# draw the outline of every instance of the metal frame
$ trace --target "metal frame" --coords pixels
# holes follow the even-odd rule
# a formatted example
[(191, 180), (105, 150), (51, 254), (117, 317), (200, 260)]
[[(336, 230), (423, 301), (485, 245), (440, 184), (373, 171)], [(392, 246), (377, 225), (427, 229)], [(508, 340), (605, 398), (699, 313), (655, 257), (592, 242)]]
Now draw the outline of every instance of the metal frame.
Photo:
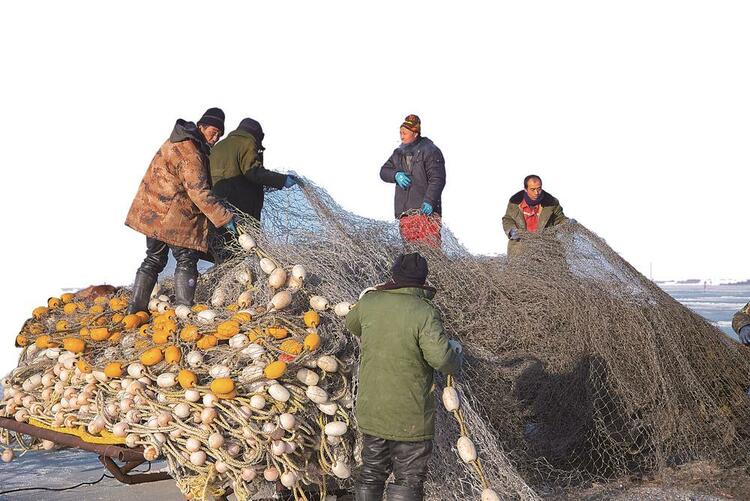
[[(133, 469), (146, 462), (141, 448), (132, 449), (114, 445), (105, 445), (88, 443), (76, 436), (36, 427), (27, 423), (19, 422), (12, 419), (0, 417), (0, 428), (4, 428), (15, 432), (50, 441), (69, 447), (77, 448), (98, 454), (100, 461), (109, 472), (113, 474), (114, 478), (124, 484), (131, 485), (166, 480), (171, 478), (170, 474), (163, 472), (129, 474)], [(115, 459), (126, 464), (120, 466), (116, 464)]]

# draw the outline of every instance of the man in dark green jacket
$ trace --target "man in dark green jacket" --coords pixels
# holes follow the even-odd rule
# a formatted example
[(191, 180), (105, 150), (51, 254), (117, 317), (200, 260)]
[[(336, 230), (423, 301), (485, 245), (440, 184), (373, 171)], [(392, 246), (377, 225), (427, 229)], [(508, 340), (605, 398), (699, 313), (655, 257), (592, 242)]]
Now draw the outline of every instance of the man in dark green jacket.
[(210, 160), (210, 168), (213, 193), (218, 197), (227, 201), (243, 212), (260, 221), (264, 198), (264, 186), (277, 189), (288, 188), (297, 183), (295, 177), (268, 170), (263, 166), (263, 156), (264, 148), (262, 144), (264, 134), (260, 123), (250, 118), (245, 118), (240, 123), (237, 129), (215, 145), (211, 151)]
[(740, 342), (746, 345), (750, 345), (750, 303), (748, 303), (739, 311), (733, 317), (732, 325), (739, 338)]
[(392, 470), (395, 480), (388, 490), (388, 500), (393, 501), (421, 500), (434, 432), (435, 399), (433, 393), (433, 371), (437, 370), (445, 374), (452, 374), (459, 370), (463, 358), (460, 343), (447, 339), (438, 310), (430, 301), (435, 296), (435, 290), (425, 285), (428, 269), (426, 260), (418, 252), (397, 257), (392, 270), (392, 280), (365, 294), (346, 317), (347, 328), (361, 339), (361, 358), (359, 372), (359, 386), (355, 411), (359, 428), (363, 435), (363, 466), (355, 487), (356, 501), (381, 501), (386, 481)]

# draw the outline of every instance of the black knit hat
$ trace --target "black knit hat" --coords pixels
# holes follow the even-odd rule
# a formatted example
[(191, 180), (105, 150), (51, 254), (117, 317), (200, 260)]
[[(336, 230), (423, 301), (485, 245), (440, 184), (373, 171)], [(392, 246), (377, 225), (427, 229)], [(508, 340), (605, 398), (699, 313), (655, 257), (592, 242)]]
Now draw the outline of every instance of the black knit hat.
[(213, 126), (219, 129), (221, 135), (223, 135), (225, 126), (224, 128), (225, 115), (223, 111), (219, 108), (209, 108), (203, 115), (197, 123), (199, 125)]
[(393, 282), (400, 285), (424, 286), (428, 273), (428, 265), (426, 259), (417, 252), (408, 254), (402, 254), (397, 257), (391, 270)]
[(245, 118), (239, 123), (238, 129), (250, 133), (256, 140), (258, 147), (262, 147), (262, 143), (264, 136), (261, 124), (257, 121), (251, 118)]

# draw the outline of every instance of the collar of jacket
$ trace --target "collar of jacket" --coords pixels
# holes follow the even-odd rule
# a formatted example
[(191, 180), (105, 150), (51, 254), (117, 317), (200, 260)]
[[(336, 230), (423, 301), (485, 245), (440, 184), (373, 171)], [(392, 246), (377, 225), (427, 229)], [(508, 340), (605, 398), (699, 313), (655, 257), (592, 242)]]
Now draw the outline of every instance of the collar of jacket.
[[(545, 195), (543, 200), (539, 205), (542, 207), (551, 207), (559, 205), (559, 201), (550, 193), (545, 191)], [(515, 194), (509, 199), (509, 203), (516, 204), (520, 204), (523, 200), (524, 189)]]
[(168, 140), (173, 143), (181, 142), (187, 140), (191, 140), (196, 143), (200, 151), (207, 155), (210, 151), (210, 147), (198, 128), (195, 123), (186, 121), (182, 119), (178, 119)]
[(417, 152), (419, 148), (427, 143), (431, 142), (427, 137), (419, 136), (414, 142), (407, 144), (403, 144), (399, 145), (398, 149), (404, 154), (412, 154)]
[(425, 285), (421, 286), (400, 284), (391, 281), (377, 286), (375, 290), (401, 294), (413, 295), (429, 299), (433, 299), (436, 293), (436, 289), (430, 286)]

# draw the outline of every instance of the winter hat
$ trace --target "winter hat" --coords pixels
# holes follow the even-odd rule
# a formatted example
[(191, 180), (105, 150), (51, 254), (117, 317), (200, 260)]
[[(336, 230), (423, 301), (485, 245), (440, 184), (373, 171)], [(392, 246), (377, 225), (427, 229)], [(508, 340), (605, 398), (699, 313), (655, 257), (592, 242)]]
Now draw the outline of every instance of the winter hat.
[(224, 127), (225, 115), (223, 111), (219, 108), (209, 108), (203, 115), (197, 123), (199, 125), (213, 126), (219, 129), (222, 136), (224, 132)]
[(402, 254), (397, 257), (391, 270), (393, 282), (400, 285), (405, 285), (424, 286), (428, 273), (428, 265), (426, 259), (418, 252), (408, 254)]
[(257, 121), (251, 118), (245, 118), (239, 123), (238, 129), (250, 133), (256, 140), (257, 146), (261, 148), (264, 135), (261, 124)]
[(410, 113), (405, 119), (401, 126), (417, 134), (421, 134), (421, 123), (420, 118), (416, 115)]

